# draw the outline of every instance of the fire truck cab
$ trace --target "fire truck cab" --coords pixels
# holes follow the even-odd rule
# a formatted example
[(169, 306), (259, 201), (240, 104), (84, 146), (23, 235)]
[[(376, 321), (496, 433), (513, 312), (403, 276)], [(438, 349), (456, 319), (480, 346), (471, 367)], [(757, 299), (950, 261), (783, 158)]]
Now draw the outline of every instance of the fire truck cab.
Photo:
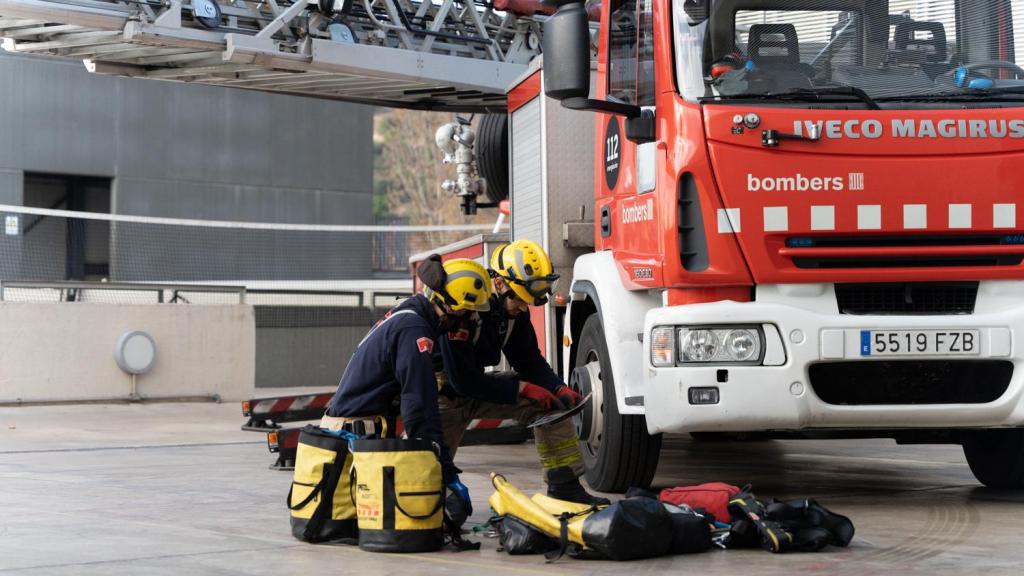
[[(543, 240), (566, 272), (558, 295), (545, 313), (548, 350), (573, 386), (595, 397), (578, 422), (591, 486), (613, 491), (650, 483), (657, 465), (661, 433), (754, 433), (787, 436), (892, 437), (901, 442), (961, 443), (976, 478), (990, 486), (1024, 488), (1024, 213), (1024, 70), (1015, 61), (1024, 44), (1024, 0), (603, 0), (599, 6), (561, 0), (545, 27), (542, 71), (535, 66), (509, 91), (512, 234)], [(577, 239), (583, 204), (588, 238)]]

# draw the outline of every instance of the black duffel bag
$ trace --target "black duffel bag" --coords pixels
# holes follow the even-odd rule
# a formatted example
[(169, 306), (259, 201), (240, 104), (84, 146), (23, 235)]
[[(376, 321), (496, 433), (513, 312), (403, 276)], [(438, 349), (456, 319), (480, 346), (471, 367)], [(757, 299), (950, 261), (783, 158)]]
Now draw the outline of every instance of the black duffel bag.
[(512, 555), (544, 554), (560, 547), (558, 541), (512, 516), (505, 516), (495, 522), (499, 536), (500, 549)]
[(587, 546), (607, 558), (618, 561), (651, 558), (668, 554), (673, 544), (673, 528), (671, 515), (661, 502), (648, 498), (632, 498), (617, 502), (588, 516), (584, 522), (582, 530), (583, 539)]
[(670, 515), (672, 527), (672, 539), (669, 554), (676, 555), (706, 552), (713, 547), (711, 531), (711, 526), (706, 518), (689, 509), (666, 503), (662, 503)]

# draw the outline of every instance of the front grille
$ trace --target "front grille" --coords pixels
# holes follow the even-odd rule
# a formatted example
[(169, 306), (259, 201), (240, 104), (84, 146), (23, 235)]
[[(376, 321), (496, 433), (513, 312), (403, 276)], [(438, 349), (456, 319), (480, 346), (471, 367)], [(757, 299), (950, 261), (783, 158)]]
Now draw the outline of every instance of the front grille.
[(808, 236), (792, 237), (787, 240), (787, 245), (791, 247), (844, 248), (887, 247), (923, 247), (946, 246), (978, 246), (1005, 245), (1010, 236), (994, 234), (966, 234), (964, 235), (909, 235), (905, 236), (889, 235), (835, 236)]
[(950, 283), (899, 283), (877, 284), (836, 284), (835, 289), (839, 313), (851, 315), (957, 315), (970, 314), (974, 312), (979, 282), (952, 282)]
[(1024, 236), (1017, 234), (965, 234), (961, 235), (929, 235), (799, 236), (787, 238), (780, 253), (789, 258), (798, 269), (918, 268), (987, 267), (1018, 266), (1024, 261)]
[(868, 257), (846, 258), (793, 258), (793, 264), (800, 269), (851, 269), (874, 268), (881, 269), (904, 268), (946, 268), (969, 267), (991, 267), (1014, 266), (1020, 265), (1024, 260), (1023, 256), (975, 256), (973, 257), (894, 257), (872, 258)]
[(680, 180), (677, 214), (680, 255), (684, 269), (690, 272), (703, 272), (709, 268), (709, 255), (705, 228), (699, 191), (692, 175), (687, 172)]
[(1008, 361), (984, 360), (902, 360), (898, 361), (868, 361), (813, 364), (808, 371), (811, 387), (821, 400), (831, 405), (917, 405), (940, 404), (982, 404), (995, 401), (1006, 392), (1013, 374), (1013, 364)]

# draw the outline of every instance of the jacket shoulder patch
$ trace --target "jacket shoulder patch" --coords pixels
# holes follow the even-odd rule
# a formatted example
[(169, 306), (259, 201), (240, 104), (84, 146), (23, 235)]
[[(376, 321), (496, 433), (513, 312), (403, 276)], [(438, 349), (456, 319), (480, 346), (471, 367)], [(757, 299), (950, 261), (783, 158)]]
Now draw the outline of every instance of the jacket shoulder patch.
[(434, 343), (433, 340), (427, 337), (419, 337), (416, 342), (419, 352), (424, 353), (432, 353)]
[(468, 341), (470, 336), (470, 331), (466, 328), (462, 328), (456, 331), (449, 332), (448, 336), (449, 340), (454, 341)]

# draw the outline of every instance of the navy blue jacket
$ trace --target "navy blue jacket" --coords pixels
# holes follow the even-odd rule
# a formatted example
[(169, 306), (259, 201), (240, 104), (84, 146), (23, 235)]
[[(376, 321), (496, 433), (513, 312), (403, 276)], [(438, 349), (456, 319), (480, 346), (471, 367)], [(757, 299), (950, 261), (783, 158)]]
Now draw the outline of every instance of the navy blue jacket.
[[(490, 311), (479, 314), (475, 322), (468, 322), (441, 337), (439, 347), (443, 360), (448, 383), (442, 392), (451, 396), (464, 396), (504, 404), (513, 404), (517, 402), (519, 382), (523, 380), (539, 385), (553, 392), (564, 384), (541, 353), (529, 313), (522, 313), (514, 317), (508, 316), (497, 297), (492, 295)], [(484, 373), (485, 367), (499, 364), (503, 352), (516, 375)]]
[(431, 303), (421, 294), (417, 294), (394, 308), (387, 317), (372, 329), (355, 351), (343, 375), (337, 391), (328, 405), (327, 415), (337, 417), (354, 417), (390, 414), (397, 398), (404, 427), (408, 437), (431, 440), (441, 446), (441, 460), (447, 482), (457, 472), (448, 449), (444, 445), (437, 400), (437, 385), (433, 356), (435, 343), (438, 339), (438, 318)]

